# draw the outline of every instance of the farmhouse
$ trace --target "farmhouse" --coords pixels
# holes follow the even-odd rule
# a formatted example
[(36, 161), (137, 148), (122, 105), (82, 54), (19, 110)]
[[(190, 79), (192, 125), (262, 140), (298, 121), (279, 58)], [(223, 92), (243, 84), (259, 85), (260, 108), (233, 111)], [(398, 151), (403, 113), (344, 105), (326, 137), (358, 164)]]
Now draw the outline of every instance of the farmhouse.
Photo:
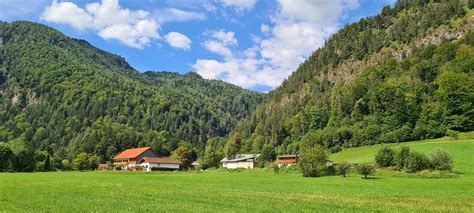
[(257, 166), (257, 160), (260, 155), (261, 154), (240, 154), (242, 155), (238, 155), (231, 159), (225, 158), (220, 161), (222, 166), (222, 167), (230, 169), (243, 168), (249, 168), (249, 169), (253, 168)]
[(297, 164), (298, 163), (299, 155), (279, 155), (281, 156), (277, 156), (277, 160), (278, 164), (279, 167), (284, 166), (292, 166)]
[(116, 166), (121, 166), (125, 169), (127, 170), (129, 169), (133, 169), (138, 166), (144, 157), (152, 157), (157, 158), (158, 154), (150, 147), (143, 147), (141, 148), (127, 149), (113, 158), (114, 163), (112, 163)]
[(142, 167), (144, 171), (164, 170), (178, 170), (180, 167), (181, 163), (179, 160), (168, 158), (147, 157), (144, 157), (140, 162), (140, 166)]

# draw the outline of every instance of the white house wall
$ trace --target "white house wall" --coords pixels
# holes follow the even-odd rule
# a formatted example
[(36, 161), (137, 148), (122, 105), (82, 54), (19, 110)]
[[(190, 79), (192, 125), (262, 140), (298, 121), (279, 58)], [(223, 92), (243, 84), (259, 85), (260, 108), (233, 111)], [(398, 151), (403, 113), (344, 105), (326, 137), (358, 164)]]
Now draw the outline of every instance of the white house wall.
[(242, 161), (240, 162), (231, 162), (223, 163), (223, 167), (230, 169), (243, 168), (254, 168), (254, 162), (250, 161)]

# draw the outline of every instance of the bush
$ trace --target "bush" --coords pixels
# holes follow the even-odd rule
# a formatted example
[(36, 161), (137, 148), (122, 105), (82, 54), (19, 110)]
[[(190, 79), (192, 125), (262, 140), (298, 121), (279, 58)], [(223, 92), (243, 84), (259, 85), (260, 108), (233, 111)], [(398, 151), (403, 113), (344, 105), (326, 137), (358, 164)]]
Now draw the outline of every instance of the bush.
[(388, 147), (381, 148), (383, 149), (378, 150), (376, 157), (375, 155), (375, 160), (378, 165), (382, 167), (386, 167), (393, 166), (396, 164), (395, 158), (396, 154), (394, 150), (393, 149)]
[(404, 167), (407, 172), (415, 172), (420, 171), (426, 169), (430, 169), (431, 167), (431, 163), (429, 158), (424, 154), (414, 151), (413, 150), (405, 160), (405, 165)]
[(0, 145), (0, 172), (12, 171), (12, 163), (14, 160), (15, 155), (11, 149), (5, 145)]
[(71, 166), (69, 160), (65, 159), (61, 161), (61, 166), (62, 170), (68, 171), (66, 170), (71, 170)]
[(406, 146), (402, 146), (398, 152), (397, 151), (395, 162), (396, 160), (396, 165), (399, 169), (403, 169), (405, 165), (406, 158), (409, 156), (410, 152), (410, 148)]
[(90, 168), (89, 160), (89, 156), (88, 154), (83, 152), (78, 155), (77, 156), (73, 161), (73, 165), (74, 169), (82, 171)]
[(350, 164), (346, 162), (336, 165), (336, 173), (341, 176), (346, 177), (347, 173), (349, 173), (350, 169)]
[(442, 170), (451, 171), (453, 167), (453, 160), (451, 156), (445, 151), (442, 149), (439, 148), (435, 150), (435, 152), (431, 154), (432, 161), (432, 165), (434, 169), (438, 170)]
[(334, 165), (325, 165), (327, 166), (322, 166), (321, 169), (321, 174), (326, 175), (335, 175), (336, 173), (336, 169)]
[(449, 137), (456, 139), (458, 139), (458, 132), (450, 129), (449, 128), (446, 132), (446, 135)]
[[(121, 166), (117, 166), (115, 168), (116, 171), (120, 171), (124, 169)], [(152, 168), (153, 169), (153, 168)], [(153, 170), (152, 170), (153, 171)]]
[(280, 170), (280, 168), (277, 162), (273, 162), (275, 163), (271, 164), (271, 167), (274, 173), (274, 174), (278, 174)]
[(364, 176), (364, 180), (365, 178), (366, 180), (369, 175), (373, 175), (375, 172), (375, 166), (373, 164), (365, 163), (361, 163), (356, 167), (359, 174)]
[(99, 168), (98, 167), (100, 163), (100, 158), (96, 155), (92, 156), (89, 159), (89, 166), (91, 170), (95, 170)]
[(328, 161), (328, 154), (325, 148), (319, 145), (314, 145), (316, 146), (306, 146), (302, 147), (301, 152), (301, 156), (299, 164), (301, 172), (303, 173), (303, 176), (308, 177), (316, 177), (321, 176), (321, 167), (325, 165)]

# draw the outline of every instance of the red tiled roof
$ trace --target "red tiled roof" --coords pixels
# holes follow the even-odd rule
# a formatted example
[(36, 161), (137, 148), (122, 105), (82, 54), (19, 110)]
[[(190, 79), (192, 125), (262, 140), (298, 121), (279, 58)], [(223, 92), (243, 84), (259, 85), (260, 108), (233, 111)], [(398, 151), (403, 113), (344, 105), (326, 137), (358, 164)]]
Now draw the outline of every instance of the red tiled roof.
[(178, 160), (170, 158), (162, 158), (148, 157), (144, 157), (141, 161), (140, 163), (145, 162), (151, 163), (166, 164), (180, 164), (182, 163)]
[(152, 150), (151, 147), (141, 147), (143, 148), (128, 149), (119, 154), (113, 158), (114, 160), (119, 159), (129, 159), (136, 158), (139, 156), (143, 153), (149, 150)]

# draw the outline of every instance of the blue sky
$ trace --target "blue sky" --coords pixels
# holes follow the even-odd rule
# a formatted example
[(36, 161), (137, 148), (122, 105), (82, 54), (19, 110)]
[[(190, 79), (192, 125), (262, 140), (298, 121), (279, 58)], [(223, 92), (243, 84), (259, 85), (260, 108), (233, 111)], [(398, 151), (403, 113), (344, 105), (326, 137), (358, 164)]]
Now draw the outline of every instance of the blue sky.
[(393, 0), (278, 0), (272, 1), (244, 0), (108, 0), (0, 0), (0, 21), (26, 20), (39, 22), (55, 28), (71, 37), (83, 39), (104, 50), (123, 56), (135, 68), (140, 71), (170, 71), (182, 73), (193, 71), (208, 79), (218, 79), (260, 92), (266, 92), (281, 84), (311, 52), (322, 46), (328, 37), (346, 24), (357, 21), (361, 18), (377, 14), (386, 5), (393, 5)]

